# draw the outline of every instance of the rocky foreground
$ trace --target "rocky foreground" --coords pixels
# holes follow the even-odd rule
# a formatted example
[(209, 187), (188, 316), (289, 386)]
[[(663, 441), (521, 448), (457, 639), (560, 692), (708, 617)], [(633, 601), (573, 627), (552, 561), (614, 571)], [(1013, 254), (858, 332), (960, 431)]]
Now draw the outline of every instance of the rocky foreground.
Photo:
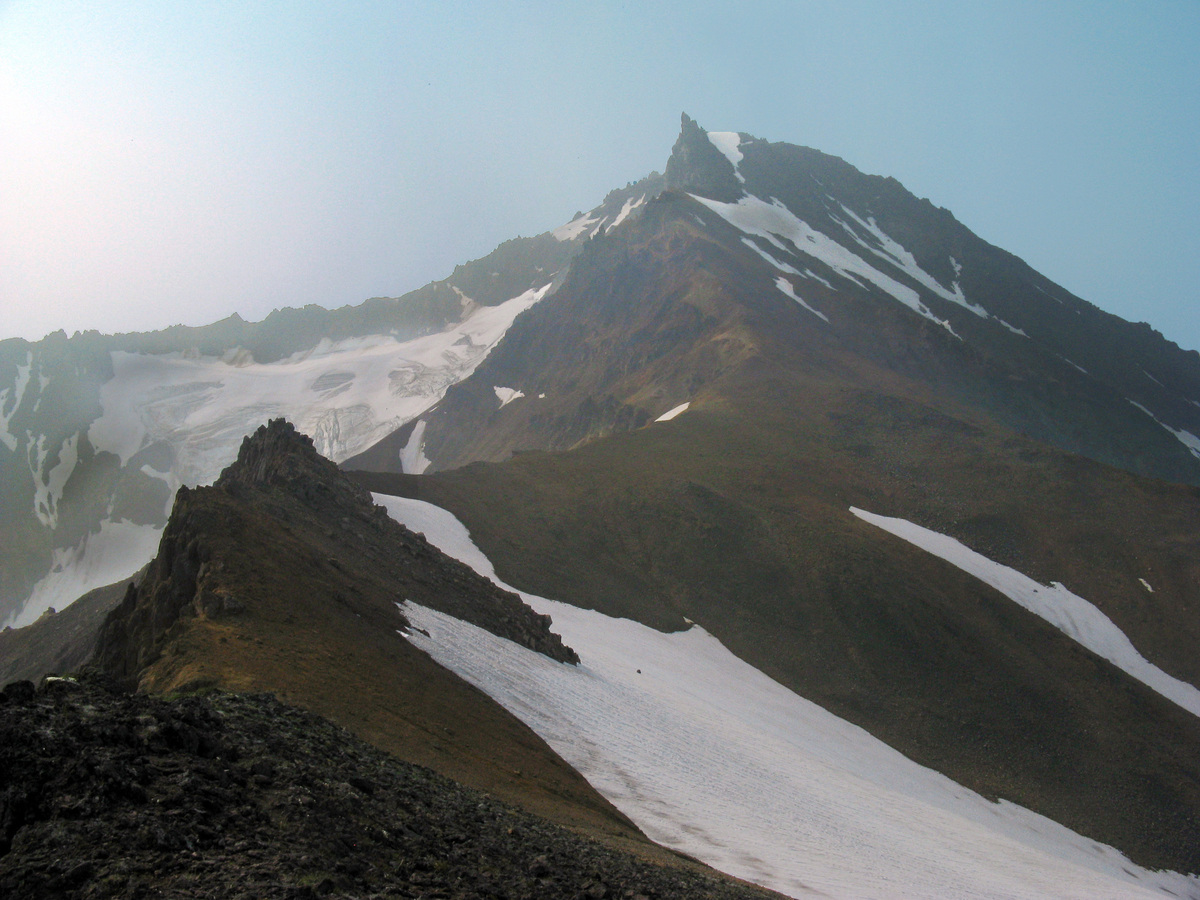
[(719, 878), (682, 859), (678, 868), (660, 866), (602, 846), (459, 785), (427, 769), (395, 760), (320, 717), (282, 704), (271, 695), (214, 692), (171, 699), (122, 692), (106, 677), (84, 672), (76, 679), (48, 679), (37, 691), (29, 681), (9, 684), (0, 695), (0, 897), (40, 898), (165, 897), (192, 898), (420, 897), (439, 898), (764, 898), (769, 893)]

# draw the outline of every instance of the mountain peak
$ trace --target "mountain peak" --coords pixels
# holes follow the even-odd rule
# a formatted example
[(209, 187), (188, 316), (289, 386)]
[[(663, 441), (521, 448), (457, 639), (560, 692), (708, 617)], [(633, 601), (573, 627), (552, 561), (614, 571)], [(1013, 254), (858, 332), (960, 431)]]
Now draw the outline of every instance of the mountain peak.
[(709, 133), (684, 112), (681, 116), (681, 131), (674, 145), (665, 170), (665, 175), (668, 188), (700, 193), (709, 198), (732, 202), (742, 195), (743, 191), (737, 179), (734, 166), (709, 138)]
[(279, 418), (270, 421), (243, 439), (236, 460), (227, 467), (216, 482), (216, 486), (228, 489), (237, 485), (262, 488), (285, 487), (292, 489), (304, 484), (346, 482), (335, 464), (318, 453), (311, 437), (300, 432), (286, 419)]

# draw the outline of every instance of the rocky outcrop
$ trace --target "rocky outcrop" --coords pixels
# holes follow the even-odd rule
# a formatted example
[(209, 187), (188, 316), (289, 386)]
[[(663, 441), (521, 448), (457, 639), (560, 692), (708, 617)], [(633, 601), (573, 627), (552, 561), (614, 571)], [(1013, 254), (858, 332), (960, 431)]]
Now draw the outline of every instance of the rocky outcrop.
[[(383, 574), (395, 588), (394, 603), (410, 599), (457, 617), (562, 662), (578, 663), (578, 655), (550, 630), (550, 617), (535, 613), (514, 594), (501, 589), (397, 523), (371, 501), (370, 495), (317, 453), (311, 440), (281, 418), (261, 427), (244, 440), (236, 461), (224, 471), (214, 486), (180, 490), (156, 555), (140, 585), (130, 585), (120, 605), (108, 616), (101, 629), (96, 654), (97, 666), (120, 680), (134, 683), (192, 619), (218, 619), (241, 614), (254, 592), (255, 569), (268, 564), (267, 559), (244, 559), (245, 548), (228, 534), (233, 516), (251, 516), (258, 538), (267, 545), (254, 553), (277, 555), (276, 563), (292, 554), (323, 558), (329, 583), (324, 590), (333, 599), (362, 593), (357, 581), (366, 574), (339, 560), (353, 544), (356, 559), (371, 559), (373, 579)], [(395, 623), (406, 624), (399, 612)]]
[(737, 180), (732, 164), (711, 142), (706, 131), (685, 113), (681, 117), (681, 130), (666, 166), (665, 177), (668, 188), (684, 191), (703, 191), (705, 195), (727, 202), (734, 202), (743, 192)]
[(682, 861), (676, 866), (658, 866), (602, 846), (416, 766), (395, 760), (320, 717), (282, 704), (269, 694), (235, 695), (216, 692), (170, 700), (116, 691), (110, 681), (94, 674), (46, 682), (37, 693), (29, 682), (13, 683), (0, 693), (0, 896), (82, 898), (154, 896), (251, 898), (424, 897), (762, 898), (776, 895), (726, 880)]

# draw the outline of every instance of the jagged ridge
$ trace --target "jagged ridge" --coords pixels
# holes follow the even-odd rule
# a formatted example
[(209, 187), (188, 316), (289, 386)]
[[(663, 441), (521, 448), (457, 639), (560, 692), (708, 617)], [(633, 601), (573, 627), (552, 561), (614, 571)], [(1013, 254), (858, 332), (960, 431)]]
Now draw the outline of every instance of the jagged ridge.
[[(392, 561), (397, 603), (410, 597), (564, 662), (578, 663), (578, 655), (549, 630), (550, 618), (533, 612), (518, 597), (495, 586), (394, 521), (332, 463), (318, 455), (311, 440), (284, 420), (277, 418), (244, 439), (237, 458), (211, 488), (180, 489), (157, 555), (142, 583), (130, 585), (122, 602), (104, 621), (97, 646), (96, 663), (117, 678), (134, 681), (153, 663), (191, 617), (218, 618), (242, 613), (249, 591), (243, 573), (254, 568), (253, 562), (236, 559), (238, 548), (223, 541), (223, 506), (230, 503), (261, 511), (273, 527), (289, 532), (306, 521), (311, 531), (332, 539), (326, 560), (352, 591), (356, 573), (344, 571), (337, 558), (337, 543), (346, 538), (375, 549), (378, 558)], [(397, 627), (407, 625), (401, 612), (397, 611)], [(339, 523), (341, 533), (328, 529), (329, 523)]]

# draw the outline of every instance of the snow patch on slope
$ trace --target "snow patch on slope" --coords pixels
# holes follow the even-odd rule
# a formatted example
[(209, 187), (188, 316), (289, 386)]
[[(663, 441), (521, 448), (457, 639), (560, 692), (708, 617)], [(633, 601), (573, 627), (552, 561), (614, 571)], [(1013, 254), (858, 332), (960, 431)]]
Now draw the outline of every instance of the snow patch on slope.
[(1200, 459), (1200, 438), (1188, 431), (1181, 429), (1175, 429), (1159, 420), (1150, 410), (1134, 401), (1128, 400), (1131, 404), (1143, 412), (1163, 428), (1173, 434), (1180, 442), (1184, 444), (1193, 455)]
[(740, 135), (735, 132), (707, 132), (710, 141), (726, 158), (733, 166), (736, 177), (741, 184), (745, 184), (745, 178), (740, 172), (740, 163), (744, 157), (739, 148), (741, 140)]
[(797, 269), (789, 264), (777, 259), (748, 237), (741, 238), (742, 243), (749, 247), (775, 268), (782, 272), (799, 276), (803, 275)]
[(598, 221), (589, 213), (581, 215), (556, 229), (552, 233), (556, 240), (562, 242), (575, 240), (586, 229)]
[(655, 419), (655, 423), (669, 421), (686, 411), (690, 406), (690, 400), (672, 408)]
[(26, 364), (17, 366), (16, 378), (12, 388), (6, 388), (0, 392), (0, 441), (11, 451), (15, 452), (18, 444), (18, 438), (9, 431), (9, 423), (21, 405), (31, 375), (33, 356), (31, 350), (27, 355)]
[(981, 318), (988, 318), (989, 314), (984, 308), (967, 300), (956, 280), (953, 284), (953, 290), (946, 289), (934, 277), (919, 266), (913, 254), (879, 228), (874, 218), (870, 217), (865, 221), (843, 204), (839, 204), (844, 212), (876, 240), (878, 247), (864, 240), (853, 227), (835, 216), (831, 216), (856, 243), (900, 269), (911, 278), (939, 297), (963, 307)]
[[(522, 594), (583, 657), (580, 667), (563, 665), (455, 619), (407, 602), (403, 607), (416, 629), (405, 637), (492, 696), (529, 725), (653, 839), (735, 875), (794, 896), (945, 898), (989, 897), (1032, 898), (1154, 897), (1160, 889), (1200, 898), (1200, 880), (1168, 872), (1152, 873), (1133, 865), (1119, 853), (1013, 804), (990, 802), (933, 771), (921, 767), (863, 731), (798, 696), (732, 655), (702, 628), (667, 635), (636, 623)], [(495, 571), (454, 516), (429, 504), (376, 494), (392, 516), (493, 581)]]
[(829, 321), (825, 315), (808, 304), (795, 293), (792, 283), (782, 276), (778, 276), (775, 281), (776, 287), (783, 293), (796, 302), (805, 309), (817, 316), (825, 322)]
[(35, 586), (26, 605), (5, 624), (20, 627), (36, 621), (41, 614), (52, 607), (60, 610), (87, 592), (131, 577), (154, 556), (160, 540), (161, 528), (148, 525), (138, 525), (123, 520), (101, 522), (99, 533), (88, 533), (75, 547), (54, 549), (52, 569)]
[(30, 460), (30, 469), (33, 476), (35, 492), (33, 509), (35, 514), (42, 523), (52, 529), (58, 526), (58, 505), (64, 488), (78, 461), (78, 453), (77, 444), (79, 435), (75, 434), (66, 439), (59, 448), (58, 461), (47, 473), (43, 471), (48, 454), (44, 448), (45, 435), (39, 435), (36, 447), (36, 468), (32, 458)]
[(633, 201), (631, 197), (624, 202), (621, 210), (611, 224), (607, 225), (605, 229), (606, 234), (614, 228), (621, 224), (632, 211), (642, 205), (645, 199), (645, 193), (637, 201)]
[[(949, 322), (935, 316), (921, 300), (917, 291), (899, 282), (875, 268), (841, 244), (802, 221), (776, 198), (769, 203), (750, 195), (744, 196), (735, 203), (726, 203), (692, 194), (693, 198), (713, 211), (744, 233), (762, 237), (784, 253), (801, 252), (822, 262), (838, 274), (853, 280), (863, 279), (920, 315), (942, 326), (957, 337)], [(783, 240), (793, 244), (790, 249)]]
[(1136, 649), (1125, 634), (1097, 607), (1056, 582), (1046, 586), (1015, 570), (995, 562), (972, 550), (953, 538), (924, 528), (906, 520), (882, 516), (851, 507), (850, 511), (859, 518), (943, 559), (987, 584), (1056, 627), (1066, 635), (1189, 712), (1200, 717), (1200, 690), (1171, 676), (1145, 659)]
[(494, 391), (500, 403), (500, 408), (502, 408), (514, 400), (525, 396), (523, 392), (512, 388), (498, 386), (494, 386)]
[(406, 474), (421, 474), (427, 469), (431, 462), (424, 454), (423, 450), (426, 425), (425, 419), (420, 419), (414, 426), (408, 441), (400, 453), (401, 471)]

